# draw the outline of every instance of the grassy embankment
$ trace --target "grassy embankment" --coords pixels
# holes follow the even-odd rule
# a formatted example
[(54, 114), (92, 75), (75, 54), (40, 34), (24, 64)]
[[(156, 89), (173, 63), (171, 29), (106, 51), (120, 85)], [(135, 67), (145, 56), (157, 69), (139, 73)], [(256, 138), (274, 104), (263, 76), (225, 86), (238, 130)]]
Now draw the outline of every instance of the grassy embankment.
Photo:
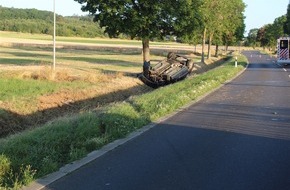
[[(22, 185), (28, 183), (34, 179), (55, 171), (60, 167), (84, 156), (91, 151), (95, 150), (116, 139), (121, 138), (133, 131), (172, 112), (178, 108), (195, 100), (209, 91), (219, 86), (244, 68), (246, 60), (240, 56), (241, 65), (237, 68), (233, 68), (233, 60), (218, 68), (201, 75), (195, 76), (186, 80), (145, 94), (132, 97), (126, 101), (112, 104), (101, 111), (92, 110), (57, 119), (35, 129), (0, 139), (0, 188), (18, 188)], [(141, 51), (115, 50), (87, 50), (57, 49), (57, 72), (59, 76), (54, 80), (49, 80), (49, 68), (51, 64), (51, 47), (7, 47), (2, 48), (0, 61), (1, 65), (0, 90), (0, 104), (6, 109), (0, 109), (0, 121), (7, 116), (7, 109), (22, 115), (33, 114), (39, 110), (37, 103), (38, 98), (44, 95), (56, 93), (64, 89), (76, 93), (83, 89), (107, 89), (112, 82), (112, 78), (118, 80), (131, 79), (117, 73), (133, 73), (140, 72)], [(42, 41), (50, 41), (51, 36), (1, 33), (13, 41), (23, 38)], [(89, 40), (85, 43), (112, 43), (111, 39), (93, 39), (92, 42), (88, 39), (64, 38), (63, 41), (76, 42), (84, 42), (81, 40)], [(152, 59), (157, 61), (165, 57), (159, 52), (153, 54)], [(138, 41), (128, 42), (122, 40), (114, 43), (140, 45)], [(177, 45), (169, 43), (157, 43), (155, 45), (160, 46)]]
[(0, 141), (0, 151), (2, 155), (0, 158), (0, 166), (2, 173), (0, 173), (0, 183), (3, 186), (12, 186), (16, 187), (23, 184), (26, 184), (32, 180), (54, 171), (65, 164), (82, 157), (91, 151), (95, 150), (116, 139), (124, 137), (133, 131), (172, 112), (177, 109), (193, 101), (214, 89), (218, 87), (226, 81), (233, 77), (245, 67), (247, 61), (243, 58), (239, 57), (239, 68), (233, 68), (234, 62), (232, 59), (222, 66), (203, 74), (193, 77), (181, 82), (162, 88), (156, 90), (146, 94), (130, 98), (129, 100), (111, 105), (103, 109), (102, 113), (98, 112), (88, 112), (72, 117), (63, 118), (48, 124), (40, 128), (7, 138)]

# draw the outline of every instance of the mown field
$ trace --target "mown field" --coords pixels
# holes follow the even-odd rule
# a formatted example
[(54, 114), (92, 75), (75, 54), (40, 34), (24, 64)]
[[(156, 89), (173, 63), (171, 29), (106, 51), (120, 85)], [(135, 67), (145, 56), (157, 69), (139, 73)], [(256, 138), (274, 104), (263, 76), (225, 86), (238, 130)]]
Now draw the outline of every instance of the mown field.
[[(164, 58), (169, 50), (185, 54), (192, 57), (196, 62), (196, 69), (193, 75), (181, 82), (154, 90), (146, 86), (136, 78), (136, 74), (142, 71), (142, 56), (138, 41), (126, 41), (118, 40), (114, 43), (93, 47), (86, 41), (90, 39), (83, 39), (67, 38), (64, 46), (57, 49), (57, 60), (56, 71), (52, 74), (51, 68), (52, 60), (52, 47), (48, 45), (49, 37), (38, 35), (32, 39), (27, 34), (1, 33), (1, 41), (3, 45), (0, 52), (0, 133), (0, 189), (18, 188), (27, 184), (37, 178), (57, 170), (63, 165), (78, 159), (112, 141), (125, 136), (131, 132), (159, 118), (171, 113), (175, 110), (197, 99), (232, 78), (246, 66), (246, 59), (239, 56), (239, 68), (233, 68), (234, 62), (229, 56), (227, 61), (222, 60), (216, 64), (212, 64), (216, 59), (210, 61), (206, 64), (197, 63), (200, 57), (193, 54), (188, 50), (190, 46), (172, 43), (157, 43), (152, 50), (152, 62), (156, 63)], [(216, 65), (223, 65), (216, 69), (203, 73)], [(112, 39), (100, 39), (108, 42)], [(91, 39), (97, 43), (98, 39)]]
[[(95, 109), (112, 102), (121, 101), (131, 96), (150, 91), (151, 89), (141, 83), (136, 77), (137, 73), (142, 72), (142, 58), (140, 41), (103, 39), (71, 38), (63, 37), (58, 39), (57, 43), (65, 43), (65, 47), (57, 48), (56, 55), (56, 70), (53, 76), (51, 70), (52, 60), (52, 46), (50, 41), (51, 36), (43, 35), (36, 35), (6, 32), (1, 32), (0, 71), (0, 137), (42, 124), (57, 117), (69, 114), (73, 114)], [(159, 49), (152, 51), (152, 59), (154, 63), (163, 59), (167, 52)], [(180, 44), (168, 43), (155, 43), (155, 45), (164, 46), (180, 46)], [(97, 47), (91, 47), (90, 44), (103, 44), (113, 46), (105, 48), (103, 46)]]

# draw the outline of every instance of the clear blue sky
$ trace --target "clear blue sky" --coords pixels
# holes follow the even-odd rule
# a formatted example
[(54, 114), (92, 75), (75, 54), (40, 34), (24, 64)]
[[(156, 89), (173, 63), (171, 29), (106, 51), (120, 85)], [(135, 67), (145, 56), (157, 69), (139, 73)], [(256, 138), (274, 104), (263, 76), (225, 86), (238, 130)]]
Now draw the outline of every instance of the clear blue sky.
[(289, 1), (290, 0), (243, 0), (247, 6), (245, 11), (246, 21), (245, 19), (246, 29), (246, 35), (247, 35), (250, 29), (256, 28), (260, 28), (266, 24), (270, 24), (274, 22), (275, 19), (287, 13), (287, 9)]
[[(245, 21), (246, 25), (246, 35), (248, 34), (249, 30), (255, 28), (259, 28), (267, 24), (273, 23), (276, 18), (286, 14), (289, 0), (243, 0), (247, 6), (245, 13), (246, 19)], [(35, 8), (40, 10), (44, 10), (53, 11), (53, 0), (0, 0), (0, 5), (4, 7), (25, 8)], [(56, 13), (65, 16), (71, 16), (75, 14), (78, 15), (83, 15), (88, 14), (81, 11), (81, 5), (73, 0), (55, 0), (56, 4)]]

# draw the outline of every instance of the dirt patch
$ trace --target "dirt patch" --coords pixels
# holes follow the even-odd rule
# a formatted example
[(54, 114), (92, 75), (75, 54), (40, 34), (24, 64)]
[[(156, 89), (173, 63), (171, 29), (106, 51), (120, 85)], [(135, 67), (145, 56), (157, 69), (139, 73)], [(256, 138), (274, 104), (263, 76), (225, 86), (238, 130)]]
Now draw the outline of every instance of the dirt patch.
[(71, 69), (61, 69), (55, 73), (54, 77), (52, 78), (48, 68), (44, 67), (26, 66), (19, 67), (11, 66), (5, 66), (5, 70), (10, 71), (10, 77), (28, 78), (36, 80), (53, 80), (58, 82), (69, 81), (79, 81), (91, 84), (91, 86), (81, 89), (62, 89), (55, 93), (47, 94), (41, 96), (37, 98), (37, 110), (27, 114), (20, 113), (12, 106), (10, 102), (6, 102), (4, 101), (0, 102), (0, 137), (2, 137), (28, 129), (43, 125), (43, 124), (56, 118), (79, 113), (95, 109), (110, 103), (122, 101), (132, 96), (142, 94), (151, 91), (152, 89), (146, 86), (134, 76), (127, 76), (122, 73), (97, 74), (86, 71), (78, 71)]
[[(43, 111), (49, 109), (60, 107), (67, 105), (69, 105), (73, 108), (76, 104), (80, 104), (85, 107), (79, 109), (84, 110), (86, 107), (95, 108), (103, 105), (110, 102), (118, 101), (123, 100), (124, 97), (129, 97), (130, 95), (134, 95), (150, 91), (150, 89), (142, 84), (137, 78), (123, 76), (119, 78), (114, 79), (109, 82), (105, 82), (102, 86), (96, 86), (92, 88), (72, 91), (65, 89), (53, 94), (45, 95), (38, 98), (38, 110)], [(92, 101), (97, 103), (91, 105), (87, 105), (88, 103), (92, 103)]]

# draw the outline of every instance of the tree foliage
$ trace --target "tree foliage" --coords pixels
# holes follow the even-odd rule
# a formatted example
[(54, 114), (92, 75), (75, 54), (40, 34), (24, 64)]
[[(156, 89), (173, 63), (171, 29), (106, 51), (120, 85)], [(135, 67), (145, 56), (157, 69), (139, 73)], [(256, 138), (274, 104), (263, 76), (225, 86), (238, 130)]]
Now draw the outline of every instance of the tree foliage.
[[(182, 41), (187, 43), (194, 44), (209, 42), (209, 48), (212, 43), (216, 45), (230, 45), (242, 39), (245, 27), (244, 22), (244, 13), (245, 6), (242, 0), (151, 0), (74, 0), (81, 4), (80, 8), (84, 11), (89, 12), (91, 16), (81, 17), (63, 17), (57, 14), (57, 35), (64, 36), (83, 36), (88, 37), (103, 36), (104, 32), (111, 37), (127, 36), (131, 38), (141, 39), (143, 46), (143, 57), (144, 61), (150, 61), (149, 41), (155, 39), (162, 39), (166, 36), (175, 36)], [(53, 13), (46, 11), (38, 11), (34, 9), (24, 9), (4, 8), (0, 7), (0, 14), (1, 18), (0, 25), (0, 30), (7, 30), (23, 32), (52, 34)], [(97, 23), (93, 24), (92, 20)]]
[(257, 37), (259, 29), (257, 28), (252, 29), (250, 30), (246, 39), (245, 44), (247, 46), (251, 46), (255, 48), (257, 45)]
[[(6, 8), (0, 6), (0, 31), (10, 31), (28, 33), (33, 33), (46, 34), (53, 35), (53, 13), (48, 11), (41, 11), (34, 9), (26, 9)], [(57, 23), (56, 32), (58, 36), (69, 36), (92, 37), (101, 37), (105, 36), (103, 30), (97, 24), (93, 22), (93, 18), (89, 16), (80, 16), (63, 17), (59, 15), (56, 15), (56, 19)]]
[(285, 34), (286, 34), (290, 35), (290, 4), (288, 4), (287, 12), (286, 17), (286, 21), (284, 25), (284, 30)]
[(109, 34), (110, 37), (115, 37), (122, 33), (127, 35), (133, 38), (137, 38), (142, 39), (143, 47), (143, 56), (144, 61), (150, 61), (149, 44), (149, 40), (155, 38), (161, 38), (166, 35), (172, 34), (174, 31), (174, 24), (178, 18), (178, 9), (183, 2), (186, 2), (186, 0), (175, 1), (176, 0), (93, 0), (95, 1), (87, 0), (74, 0), (83, 5), (82, 8), (83, 11), (87, 11), (94, 15), (94, 20), (99, 22), (101, 27), (105, 27), (105, 32)]
[(249, 45), (254, 43), (258, 46), (265, 47), (270, 47), (274, 48), (276, 46), (277, 40), (280, 37), (286, 36), (285, 25), (285, 24), (287, 21), (286, 15), (283, 15), (283, 16), (276, 18), (274, 22), (271, 24), (264, 25), (264, 26), (258, 29), (256, 37), (255, 42), (254, 41), (253, 36), (249, 36), (251, 35), (250, 32), (247, 38), (247, 43), (245, 44)]
[[(268, 47), (273, 49), (276, 47), (277, 39), (281, 37), (289, 36), (290, 32), (290, 5), (288, 5), (287, 14), (281, 16), (275, 19), (273, 23), (270, 23), (265, 25), (260, 28), (256, 29), (250, 31), (246, 39), (245, 45), (251, 46), (255, 46)], [(252, 32), (256, 32), (256, 37), (254, 40), (254, 33)]]
[(242, 0), (228, 0), (227, 7), (225, 10), (226, 15), (225, 24), (226, 28), (225, 35), (225, 39), (224, 41), (226, 45), (230, 45), (241, 40), (242, 40), (245, 29), (244, 18), (245, 18), (244, 13), (246, 6)]
[[(204, 25), (203, 32), (203, 44), (202, 61), (204, 61), (204, 47), (207, 38), (208, 40), (208, 59), (211, 55), (211, 46), (212, 42), (215, 42), (217, 48), (219, 44), (229, 45), (243, 38), (243, 34), (245, 29), (244, 20), (244, 15), (245, 5), (242, 0), (214, 0), (216, 1), (208, 0), (204, 0), (201, 8), (201, 12), (203, 20)], [(215, 49), (218, 51), (218, 48)]]

